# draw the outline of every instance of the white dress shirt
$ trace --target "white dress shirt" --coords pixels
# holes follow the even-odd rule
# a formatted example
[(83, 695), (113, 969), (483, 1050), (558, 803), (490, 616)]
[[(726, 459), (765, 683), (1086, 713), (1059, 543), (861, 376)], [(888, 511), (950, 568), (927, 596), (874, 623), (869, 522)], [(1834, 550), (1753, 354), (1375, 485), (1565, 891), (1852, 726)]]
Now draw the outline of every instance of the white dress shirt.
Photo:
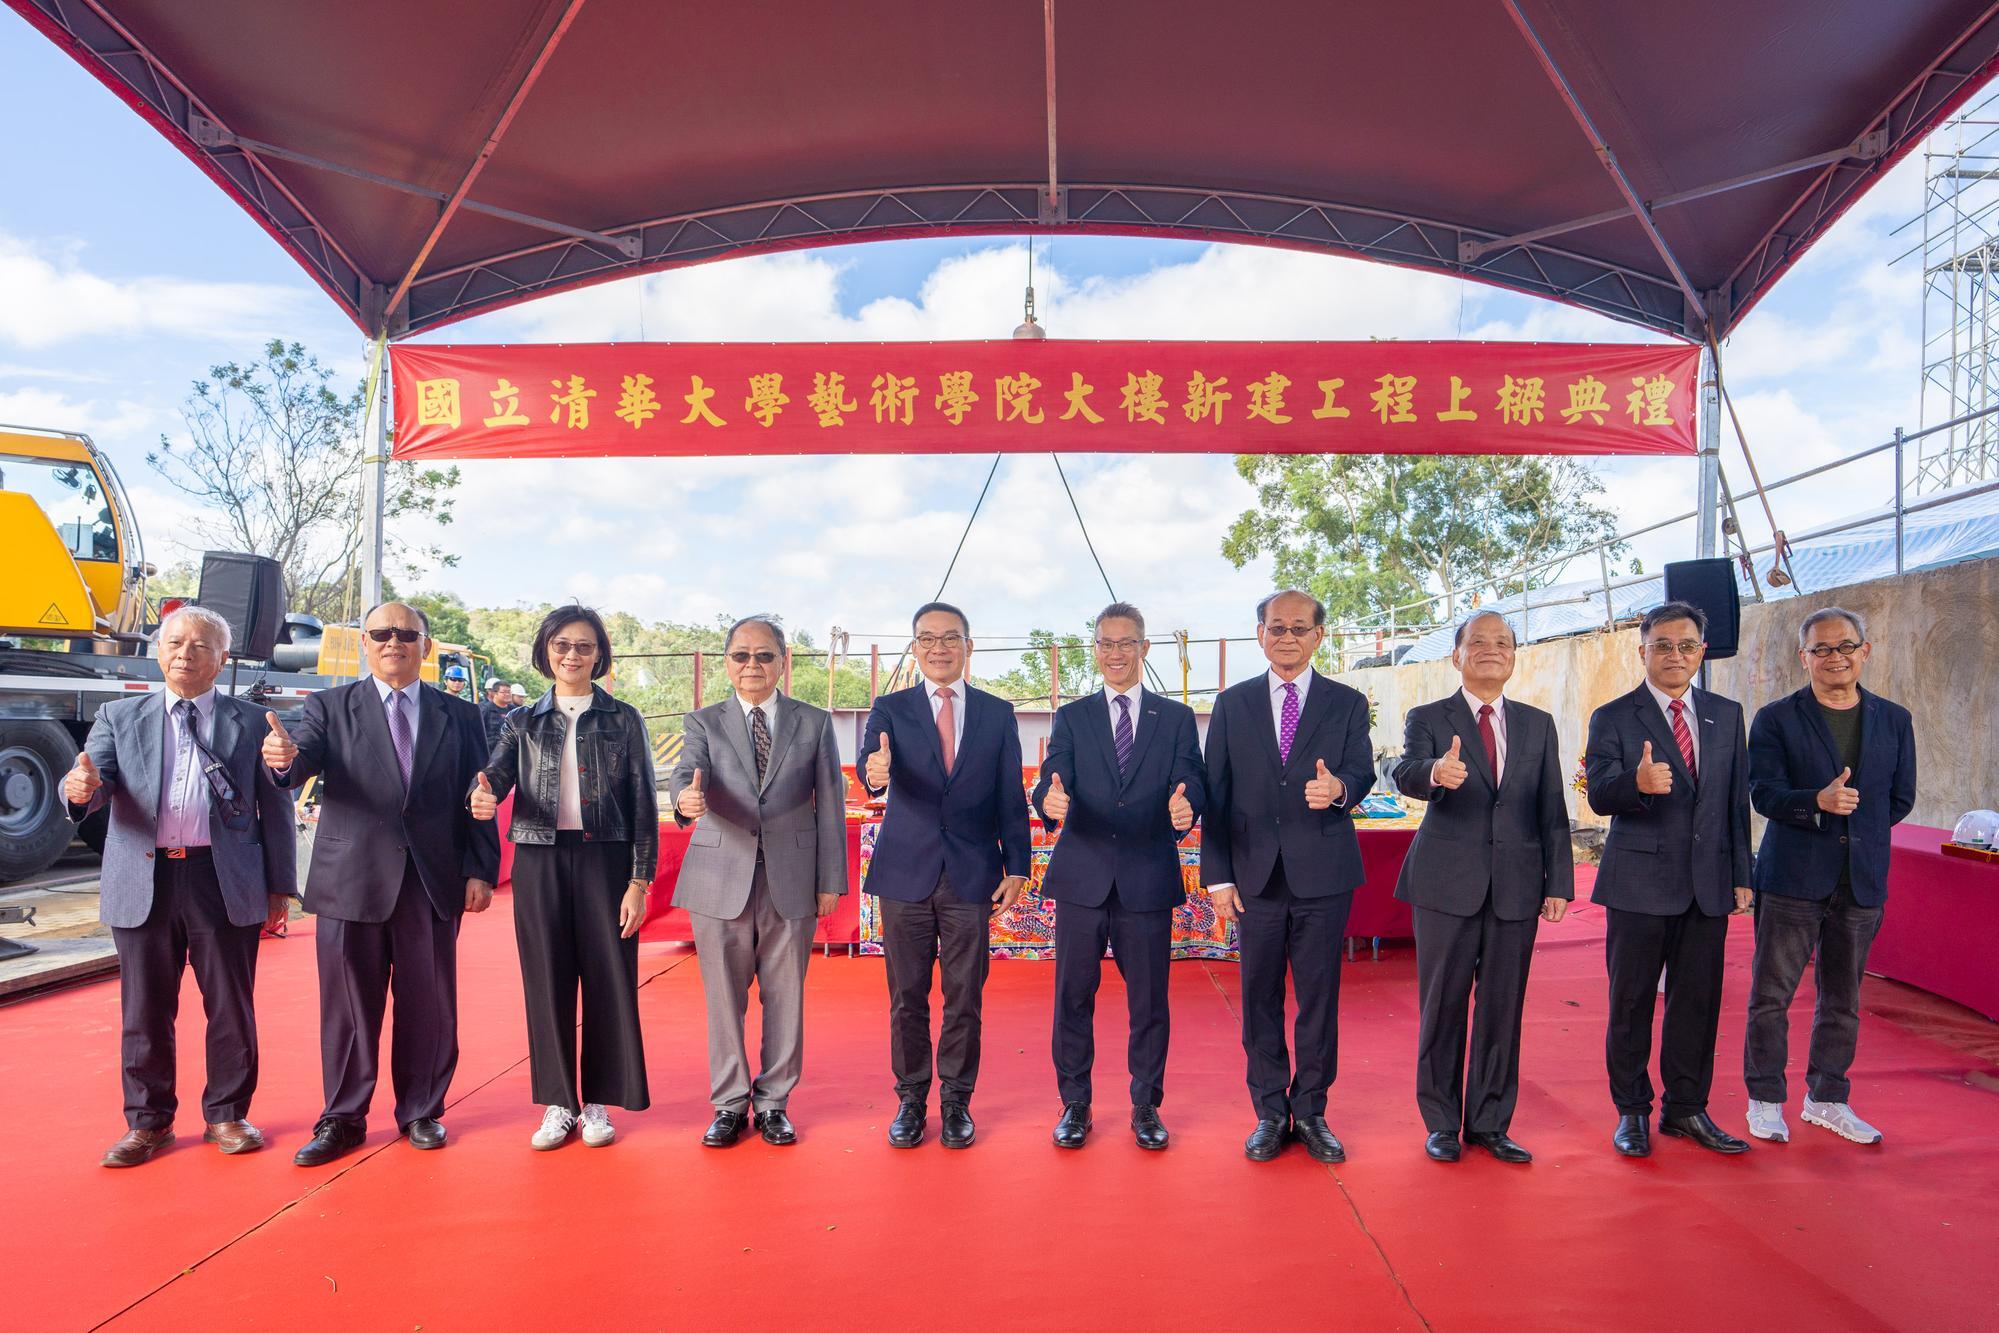
[[(157, 845), (170, 848), (205, 847), (211, 844), (209, 827), (210, 789), (202, 770), (205, 763), (192, 737), (183, 730), (174, 712), (182, 698), (167, 689), (162, 697), (165, 708), (162, 755), (172, 757), (172, 776), (160, 792), (156, 823)], [(216, 696), (213, 687), (191, 700), (203, 742), (212, 742)]]
[[(1700, 764), (1701, 737), (1700, 723), (1689, 688), (1679, 699), (1684, 705), (1682, 715), (1692, 740), (1696, 778)], [(1674, 697), (1661, 690), (1648, 677), (1645, 684), (1664, 716), (1669, 735), (1673, 732), (1671, 706)], [(1655, 761), (1665, 762), (1665, 756), (1655, 754)]]
[(397, 690), (379, 677), (370, 677), (375, 683), (386, 713), (392, 708), (389, 697), (393, 693), (401, 693), (404, 697), (404, 711), (409, 730), (413, 760), (420, 727), (420, 692), (424, 683), (419, 679)]
[[(957, 681), (945, 683), (952, 691), (954, 735), (953, 740), (953, 757), (962, 749), (965, 724), (966, 685), (962, 677)], [(929, 678), (924, 676), (923, 681), (934, 723), (940, 714), (943, 702), (938, 693), (940, 686)]]
[(768, 733), (774, 740), (778, 713), (777, 706), (778, 692), (774, 690), (765, 700), (758, 704), (752, 704), (739, 694), (734, 696), (743, 714), (746, 733), (750, 740), (753, 767), (755, 754), (754, 731), (751, 719), (751, 713), (761, 713)]
[[(1502, 694), (1491, 701), (1492, 713), (1490, 719), (1495, 738), (1496, 763), (1493, 778), (1496, 785), (1502, 779), (1508, 752), (1506, 722), (1505, 699)], [(1471, 712), (1475, 729), (1479, 710), (1488, 705), (1468, 689), (1461, 687), (1461, 696)]]
[(1282, 741), (1282, 715), (1285, 697), (1284, 687), (1287, 683), (1296, 685), (1298, 706), (1301, 716), (1314, 672), (1308, 667), (1293, 681), (1287, 682), (1273, 669), (1266, 673), (1270, 696), (1274, 733)]
[(1119, 709), (1116, 701), (1121, 697), (1129, 699), (1130, 723), (1134, 743), (1140, 720), (1143, 686), (1142, 682), (1136, 682), (1129, 689), (1120, 692), (1105, 684), (1103, 689), (1109, 713), (1112, 736), (1115, 741)]

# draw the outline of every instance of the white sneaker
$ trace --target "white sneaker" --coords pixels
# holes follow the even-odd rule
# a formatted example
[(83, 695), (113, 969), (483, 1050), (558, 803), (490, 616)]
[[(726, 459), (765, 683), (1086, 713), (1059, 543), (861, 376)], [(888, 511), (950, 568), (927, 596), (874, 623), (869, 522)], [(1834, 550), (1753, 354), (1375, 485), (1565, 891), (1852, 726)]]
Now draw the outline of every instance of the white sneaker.
[(1872, 1145), (1880, 1143), (1883, 1137), (1882, 1133), (1858, 1117), (1847, 1103), (1822, 1103), (1807, 1097), (1803, 1104), (1803, 1119), (1808, 1123), (1828, 1129), (1853, 1142)]
[(1747, 1119), (1749, 1131), (1754, 1138), (1767, 1141), (1788, 1142), (1788, 1127), (1783, 1115), (1781, 1104), (1764, 1102), (1751, 1099), (1748, 1103)]
[(563, 1107), (551, 1105), (547, 1107), (540, 1126), (531, 1137), (531, 1147), (538, 1151), (548, 1151), (563, 1146), (578, 1121), (576, 1115)]
[(581, 1136), (586, 1146), (599, 1147), (608, 1145), (614, 1141), (616, 1133), (603, 1104), (593, 1104), (584, 1105), (581, 1117)]

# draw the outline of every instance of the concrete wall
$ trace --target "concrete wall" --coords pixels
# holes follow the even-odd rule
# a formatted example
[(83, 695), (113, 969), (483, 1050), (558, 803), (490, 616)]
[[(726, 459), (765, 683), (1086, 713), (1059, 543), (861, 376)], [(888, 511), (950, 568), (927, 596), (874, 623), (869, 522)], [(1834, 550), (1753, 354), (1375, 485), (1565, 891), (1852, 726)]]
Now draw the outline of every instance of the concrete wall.
[[(1813, 609), (1838, 604), (1866, 617), (1874, 652), (1863, 677), (1864, 686), (1909, 708), (1915, 719), (1920, 787), (1911, 822), (1948, 828), (1967, 808), (1999, 808), (1999, 559), (1987, 559), (1744, 607), (1741, 651), (1737, 657), (1713, 664), (1712, 689), (1742, 701), (1752, 717), (1756, 709), (1806, 683), (1796, 652), (1798, 626)], [(1642, 677), (1636, 627), (1522, 647), (1508, 696), (1549, 711), (1556, 718), (1565, 772), (1575, 773), (1590, 712), (1633, 687)], [(1376, 706), (1373, 738), (1379, 755), (1401, 753), (1403, 717), (1411, 706), (1445, 696), (1459, 686), (1457, 671), (1446, 661), (1343, 672), (1338, 678), (1369, 694)], [(1582, 823), (1605, 823), (1583, 807)], [(1582, 804), (1571, 792), (1571, 813)]]

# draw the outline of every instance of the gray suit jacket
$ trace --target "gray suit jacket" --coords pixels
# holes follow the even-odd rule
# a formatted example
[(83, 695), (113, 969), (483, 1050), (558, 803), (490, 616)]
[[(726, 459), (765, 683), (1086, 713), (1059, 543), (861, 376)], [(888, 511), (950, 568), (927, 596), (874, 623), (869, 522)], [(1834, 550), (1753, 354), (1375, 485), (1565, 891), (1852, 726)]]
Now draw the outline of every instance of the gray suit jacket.
[[(88, 807), (69, 807), (76, 818), (109, 804), (110, 811), (102, 859), (100, 913), (103, 924), (121, 929), (144, 926), (152, 908), (167, 690), (106, 704), (96, 716), (85, 747), (104, 780)], [(268, 893), (297, 897), (294, 808), (291, 793), (277, 787), (260, 759), (268, 709), (217, 691), (210, 750), (221, 760), (247, 812), (234, 826), (210, 793), (209, 830), (214, 868), (230, 921), (240, 927), (266, 920)]]
[(828, 712), (779, 694), (767, 777), (759, 789), (748, 718), (734, 694), (686, 716), (682, 753), (669, 779), (668, 796), (677, 824), (689, 824), (678, 812), (678, 798), (700, 768), (708, 810), (694, 829), (675, 889), (673, 905), (709, 916), (732, 919), (747, 906), (760, 847), (771, 900), (781, 915), (794, 920), (815, 915), (817, 893), (847, 893), (845, 806), (846, 786)]

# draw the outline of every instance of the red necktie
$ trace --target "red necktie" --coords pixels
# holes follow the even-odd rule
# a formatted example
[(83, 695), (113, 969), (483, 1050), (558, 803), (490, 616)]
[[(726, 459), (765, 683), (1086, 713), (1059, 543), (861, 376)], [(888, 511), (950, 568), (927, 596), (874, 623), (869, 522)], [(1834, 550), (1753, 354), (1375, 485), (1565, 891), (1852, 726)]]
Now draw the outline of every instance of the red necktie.
[(1491, 720), (1494, 709), (1490, 704), (1482, 704), (1477, 717), (1477, 725), (1495, 785), (1499, 782), (1499, 762), (1495, 729)]
[(1685, 705), (1682, 699), (1673, 699), (1670, 704), (1673, 733), (1691, 779), (1698, 780), (1692, 736), (1685, 718)]

